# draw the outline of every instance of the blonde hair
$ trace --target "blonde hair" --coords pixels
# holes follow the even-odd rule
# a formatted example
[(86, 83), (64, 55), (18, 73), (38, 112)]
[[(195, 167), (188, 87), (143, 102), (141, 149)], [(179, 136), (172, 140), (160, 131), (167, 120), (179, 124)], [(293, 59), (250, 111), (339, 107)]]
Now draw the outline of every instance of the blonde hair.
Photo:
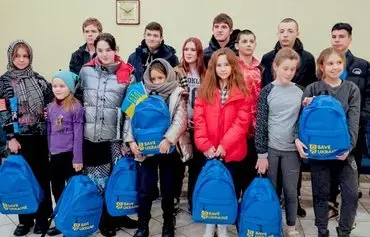
[[(80, 103), (74, 96), (71, 92), (61, 103), (65, 112), (68, 112), (75, 109), (75, 105), (79, 103)], [(54, 98), (52, 106), (57, 104), (57, 100), (58, 99)]]

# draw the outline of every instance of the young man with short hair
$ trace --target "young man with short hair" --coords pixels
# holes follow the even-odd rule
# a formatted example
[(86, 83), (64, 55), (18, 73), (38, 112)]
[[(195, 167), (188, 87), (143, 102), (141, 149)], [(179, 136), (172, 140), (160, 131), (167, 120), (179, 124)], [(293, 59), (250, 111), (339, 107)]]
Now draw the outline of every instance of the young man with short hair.
[(137, 81), (141, 81), (144, 73), (147, 67), (151, 61), (157, 58), (162, 58), (169, 62), (172, 67), (178, 66), (179, 61), (176, 55), (176, 52), (174, 48), (168, 45), (164, 44), (163, 35), (163, 28), (158, 22), (152, 22), (145, 26), (144, 37), (141, 43), (132, 54), (128, 57), (128, 63), (135, 67), (134, 74)]
[(240, 31), (239, 29), (233, 30), (233, 22), (230, 16), (224, 13), (221, 13), (214, 18), (212, 28), (213, 34), (209, 43), (208, 47), (204, 49), (204, 65), (208, 68), (208, 63), (213, 53), (220, 48), (227, 47), (233, 50), (237, 55), (237, 51), (235, 48), (235, 41), (238, 34)]
[(280, 49), (284, 47), (288, 47), (293, 49), (299, 54), (300, 58), (300, 64), (295, 76), (292, 81), (303, 87), (305, 87), (313, 82), (317, 80), (315, 73), (315, 60), (313, 55), (304, 49), (303, 45), (299, 38), (299, 27), (297, 21), (291, 18), (284, 18), (280, 23), (278, 27), (278, 34), (279, 40), (276, 44), (274, 49), (263, 56), (261, 63), (264, 68), (263, 78), (262, 81), (263, 87), (273, 81), (272, 64), (276, 54)]
[(261, 68), (259, 60), (254, 56), (254, 52), (257, 46), (255, 34), (249, 30), (241, 30), (237, 36), (235, 43), (235, 49), (237, 50), (239, 57), (239, 65), (240, 65), (245, 78), (249, 77), (249, 78), (253, 79), (253, 82), (257, 82), (257, 86), (261, 87), (262, 68)]
[(83, 65), (85, 64), (95, 57), (96, 55), (94, 44), (94, 42), (98, 35), (102, 33), (103, 29), (101, 22), (98, 19), (94, 18), (88, 18), (83, 22), (82, 26), (82, 30), (85, 41), (85, 44), (83, 45), (77, 50), (72, 54), (69, 66), (70, 70), (78, 75)]

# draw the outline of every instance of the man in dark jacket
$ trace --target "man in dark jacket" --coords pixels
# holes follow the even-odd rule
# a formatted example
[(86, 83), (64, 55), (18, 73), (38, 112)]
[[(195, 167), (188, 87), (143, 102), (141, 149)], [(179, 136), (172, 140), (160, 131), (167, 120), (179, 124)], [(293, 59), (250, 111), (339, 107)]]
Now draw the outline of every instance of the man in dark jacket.
[[(346, 23), (337, 23), (332, 27), (331, 34), (331, 46), (346, 57), (346, 66), (341, 76), (340, 76), (342, 80), (348, 80), (354, 82), (359, 87), (361, 95), (361, 113), (359, 130), (357, 143), (354, 152), (357, 168), (360, 170), (362, 158), (367, 148), (365, 136), (365, 126), (370, 120), (370, 63), (363, 59), (354, 56), (349, 49), (352, 39), (352, 28), (350, 24)], [(336, 202), (336, 198), (339, 193), (338, 185), (334, 184), (337, 180), (333, 177), (331, 188), (331, 195), (329, 204), (330, 204), (329, 208), (331, 212), (329, 217), (333, 218), (338, 216), (338, 208), (339, 204)], [(363, 193), (359, 192), (359, 197), (361, 197)]]
[(236, 39), (238, 34), (241, 30), (233, 30), (233, 22), (230, 16), (226, 15), (228, 14), (221, 13), (214, 18), (212, 30), (213, 34), (208, 47), (204, 49), (204, 65), (208, 68), (208, 63), (213, 53), (220, 48), (227, 47), (234, 51), (236, 55), (239, 52), (235, 48)]
[(78, 75), (83, 65), (90, 61), (90, 60), (96, 56), (94, 44), (94, 42), (98, 35), (102, 33), (103, 27), (102, 29), (102, 25), (98, 19), (94, 18), (88, 18), (83, 22), (82, 29), (84, 38), (86, 42), (84, 45), (83, 45), (77, 50), (72, 54), (69, 66), (71, 72), (73, 72), (77, 74)]
[[(291, 18), (284, 18), (280, 23), (278, 27), (278, 32), (279, 40), (276, 44), (274, 49), (262, 56), (261, 64), (264, 69), (262, 79), (262, 87), (266, 86), (274, 80), (272, 65), (276, 55), (279, 50), (284, 47), (288, 47), (293, 49), (299, 54), (300, 58), (300, 64), (295, 76), (292, 81), (302, 87), (305, 87), (317, 80), (316, 76), (315, 67), (315, 60), (313, 55), (307, 51), (304, 50), (303, 45), (299, 38), (299, 27), (297, 21)], [(298, 216), (302, 217), (306, 217), (306, 212), (301, 206), (298, 197), (298, 208), (297, 212)], [(282, 189), (281, 178), (281, 174), (279, 174), (277, 188), (278, 193), (280, 198)], [(300, 195), (301, 184), (302, 180), (302, 173), (300, 173), (297, 190), (298, 190), (298, 195)]]
[(164, 44), (163, 37), (163, 28), (159, 23), (155, 22), (150, 22), (145, 28), (144, 35), (144, 39), (134, 52), (130, 55), (128, 59), (128, 63), (135, 67), (134, 74), (137, 81), (142, 81), (142, 78), (147, 66), (154, 59), (158, 58), (162, 58), (169, 62), (172, 67), (178, 66), (179, 61), (176, 55), (176, 52), (174, 48), (168, 45)]
[(278, 51), (283, 47), (289, 47), (295, 50), (299, 54), (300, 58), (300, 65), (292, 82), (296, 83), (301, 86), (305, 87), (313, 82), (317, 80), (315, 74), (315, 61), (314, 56), (303, 48), (303, 45), (299, 38), (299, 33), (298, 24), (293, 18), (287, 18), (282, 20), (278, 27), (279, 40), (276, 44), (274, 49), (262, 56), (261, 64), (264, 68), (262, 80), (262, 85), (263, 87), (273, 81), (273, 71), (272, 67), (273, 61)]

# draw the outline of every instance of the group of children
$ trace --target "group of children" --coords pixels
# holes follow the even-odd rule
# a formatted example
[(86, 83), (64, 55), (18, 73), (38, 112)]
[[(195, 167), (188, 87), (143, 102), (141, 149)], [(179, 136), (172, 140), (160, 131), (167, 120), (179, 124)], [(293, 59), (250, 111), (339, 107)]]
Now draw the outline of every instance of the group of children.
[[(221, 158), (232, 176), (238, 199), (257, 173), (268, 175), (278, 192), (283, 188), (286, 212), (286, 235), (290, 237), (300, 236), (295, 227), (299, 205), (298, 194), (301, 160), (308, 157), (304, 151), (305, 145), (297, 138), (297, 122), (302, 108), (310, 103), (314, 97), (325, 91), (340, 101), (346, 113), (351, 141), (351, 149), (334, 161), (311, 161), (314, 210), (319, 236), (328, 236), (328, 198), (330, 190), (330, 175), (335, 169), (342, 194), (341, 214), (337, 231), (339, 236), (350, 236), (357, 208), (358, 173), (353, 154), (359, 130), (361, 96), (359, 88), (352, 82), (340, 78), (345, 70), (346, 60), (343, 54), (331, 47), (322, 51), (317, 61), (318, 82), (314, 73), (304, 88), (295, 82), (297, 71), (302, 70), (302, 60), (306, 60), (293, 47), (297, 43), (294, 38), (292, 47), (280, 44), (272, 58), (269, 81), (262, 89), (264, 72), (259, 62), (253, 55), (256, 44), (256, 36), (250, 30), (236, 31), (235, 42), (231, 44), (232, 21), (226, 14), (220, 14), (214, 21), (214, 35), (208, 48), (204, 51), (198, 38), (187, 38), (182, 48), (182, 55), (179, 65), (172, 48), (163, 44), (163, 31), (158, 23), (152, 23), (147, 26), (142, 44), (129, 59), (133, 65), (125, 63), (117, 54), (116, 41), (110, 33), (102, 33), (101, 24), (95, 19), (88, 19), (83, 26), (86, 44), (72, 55), (70, 71), (55, 72), (50, 83), (32, 69), (32, 49), (25, 41), (14, 41), (8, 49), (8, 71), (0, 78), (0, 98), (5, 101), (17, 95), (19, 102), (19, 121), (21, 128), (19, 135), (7, 130), (8, 148), (13, 153), (21, 153), (29, 164), (46, 195), (35, 215), (19, 215), (19, 224), (13, 235), (25, 236), (35, 224), (34, 233), (39, 234), (48, 227), (47, 219), (52, 212), (49, 179), (51, 183), (53, 196), (57, 202), (68, 179), (83, 169), (103, 193), (114, 162), (123, 154), (132, 154), (138, 162), (139, 198), (138, 223), (126, 217), (112, 218), (104, 207), (100, 227), (101, 234), (105, 236), (115, 236), (117, 226), (136, 228), (135, 237), (149, 236), (149, 224), (152, 201), (158, 197), (158, 167), (160, 179), (160, 192), (162, 196), (163, 224), (162, 236), (175, 236), (175, 199), (179, 199), (185, 165), (189, 165), (189, 182), (188, 186), (189, 204), (197, 177), (207, 159)], [(161, 95), (169, 107), (171, 116), (171, 124), (159, 145), (160, 154), (148, 157), (143, 156), (133, 135), (130, 120), (120, 109), (127, 89), (134, 81), (143, 81), (147, 93)], [(176, 145), (184, 135), (191, 137), (193, 157), (184, 164), (181, 159), (188, 151), (185, 146), (170, 152), (170, 147)], [(213, 237), (216, 231), (219, 237), (227, 237), (227, 225), (207, 225), (203, 237)], [(282, 43), (292, 42), (288, 35), (292, 27), (298, 30), (298, 26), (293, 19), (281, 22)], [(1, 106), (1, 113), (10, 116), (9, 107)], [(54, 227), (47, 234), (54, 235), (61, 233)], [(229, 29), (223, 41), (225, 27)]]

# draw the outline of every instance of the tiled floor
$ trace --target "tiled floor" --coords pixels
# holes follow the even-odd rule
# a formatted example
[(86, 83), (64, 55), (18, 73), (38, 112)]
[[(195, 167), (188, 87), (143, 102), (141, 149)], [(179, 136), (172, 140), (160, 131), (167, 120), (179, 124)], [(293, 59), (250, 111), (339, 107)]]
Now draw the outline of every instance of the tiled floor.
[[(364, 176), (361, 180), (361, 187), (364, 196), (359, 202), (358, 212), (356, 220), (356, 227), (352, 232), (351, 237), (366, 237), (370, 236), (370, 213), (369, 215), (370, 207), (370, 198), (369, 194), (370, 182), (370, 178)], [(311, 185), (310, 181), (304, 181), (302, 189), (302, 204), (307, 212), (307, 216), (304, 218), (300, 218), (297, 222), (297, 229), (301, 234), (302, 237), (312, 237), (317, 236), (316, 232), (316, 228), (314, 225), (314, 217), (312, 203)], [(185, 211), (181, 211), (177, 217), (176, 236), (183, 237), (195, 237), (202, 236), (204, 229), (204, 225), (192, 223), (191, 218)], [(162, 224), (163, 220), (161, 215), (160, 202), (157, 201), (153, 204), (152, 213), (153, 218), (150, 222), (150, 236), (160, 237), (161, 235)], [(0, 237), (11, 237), (17, 222), (17, 216), (6, 216), (0, 214)], [(132, 236), (135, 230), (129, 230), (125, 229), (117, 232), (117, 237), (127, 237)], [(335, 228), (339, 223), (335, 220), (329, 221), (329, 229), (332, 236), (336, 236)], [(229, 236), (231, 237), (238, 236), (235, 227), (229, 225)], [(186, 210), (187, 205), (185, 200), (183, 200), (180, 206), (183, 210)], [(98, 232), (94, 237), (102, 237)], [(27, 236), (38, 236), (36, 235), (30, 234)]]

